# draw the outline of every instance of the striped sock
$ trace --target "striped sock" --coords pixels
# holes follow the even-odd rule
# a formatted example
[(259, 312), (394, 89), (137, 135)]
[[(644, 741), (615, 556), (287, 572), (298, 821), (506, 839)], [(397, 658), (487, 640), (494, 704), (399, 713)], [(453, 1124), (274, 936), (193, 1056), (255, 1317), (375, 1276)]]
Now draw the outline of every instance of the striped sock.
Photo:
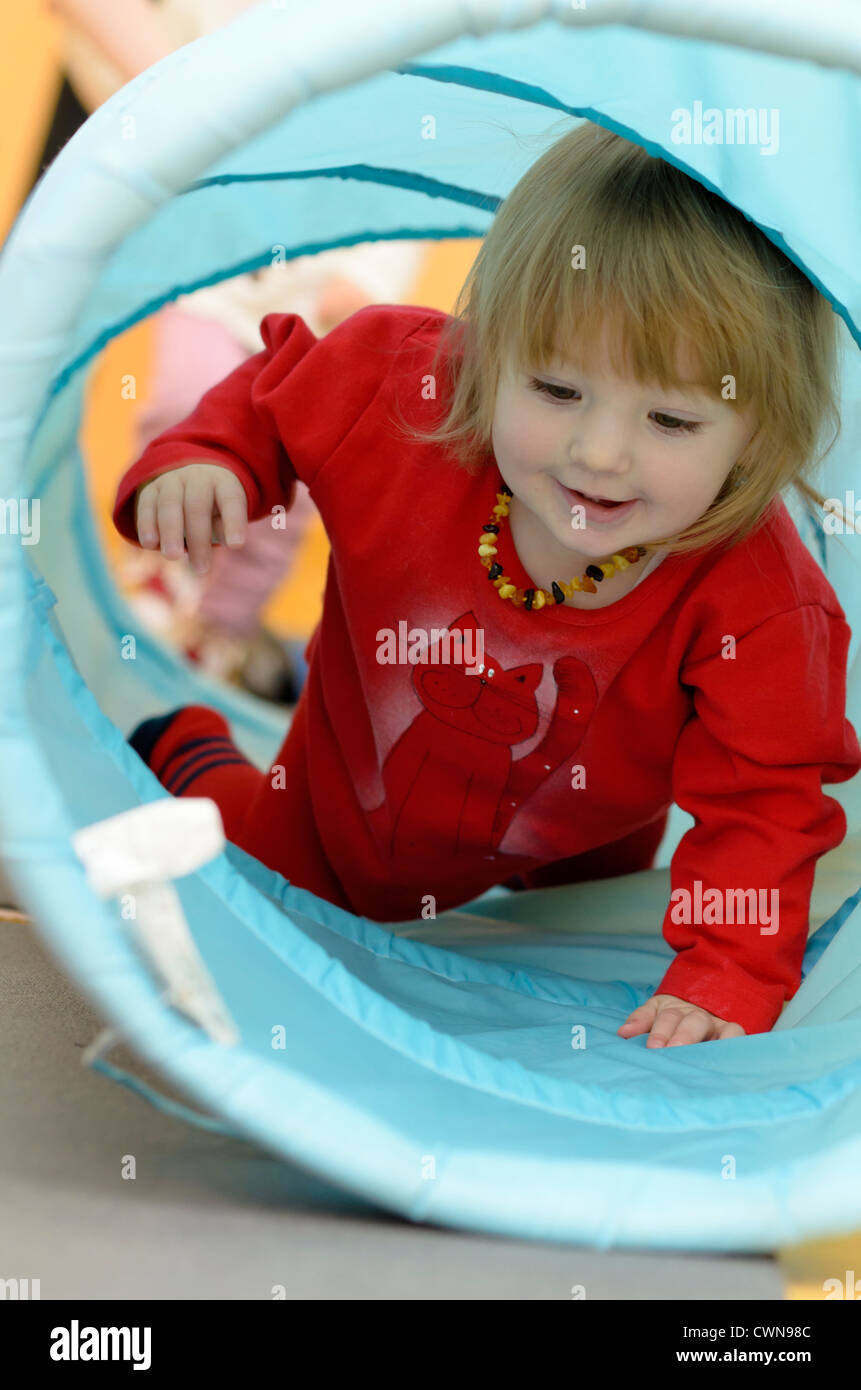
[(220, 713), (206, 706), (188, 705), (144, 722), (134, 730), (128, 741), (148, 765), (165, 788), (175, 796), (210, 796), (219, 806), (227, 837), (232, 839), (247, 810), (251, 798), (258, 790), (265, 775), (242, 754), (230, 737), (228, 723)]

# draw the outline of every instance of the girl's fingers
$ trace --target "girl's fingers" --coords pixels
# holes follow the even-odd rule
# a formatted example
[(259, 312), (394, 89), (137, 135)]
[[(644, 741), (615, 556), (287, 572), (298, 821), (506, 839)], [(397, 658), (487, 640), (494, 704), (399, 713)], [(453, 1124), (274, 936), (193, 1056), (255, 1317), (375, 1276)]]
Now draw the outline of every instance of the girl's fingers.
[(722, 1025), (717, 1034), (717, 1038), (725, 1038), (742, 1036), (746, 1036), (744, 1028), (739, 1024), (732, 1022), (727, 1022)]
[(210, 547), (213, 542), (235, 546), (245, 544), (247, 528), (247, 498), (243, 486), (235, 475), (223, 467), (189, 460), (187, 464), (168, 470), (139, 489), (135, 507), (135, 525), (141, 547), (153, 549), (160, 548), (166, 558), (174, 559), (182, 556), (187, 542), (190, 562), (198, 573), (205, 573), (211, 561)]
[(701, 1009), (682, 1014), (675, 1010), (670, 1009), (662, 1013), (652, 1031), (652, 1037), (668, 1046), (682, 1045), (708, 1040), (712, 1035), (714, 1028), (714, 1019)]
[(650, 1000), (633, 1011), (616, 1033), (623, 1033), (627, 1037), (633, 1037), (649, 1030), (659, 1007), (654, 1000)]
[(245, 543), (247, 520), (247, 501), (244, 489), (235, 477), (229, 476), (216, 482), (215, 493), (218, 511), (223, 523), (224, 535), (228, 547), (240, 546)]
[(157, 519), (159, 532), (161, 539), (161, 552), (167, 558), (179, 558), (183, 553), (184, 521), (182, 503), (182, 490), (170, 485), (170, 482), (161, 482), (157, 503)]
[(159, 536), (156, 515), (156, 491), (150, 487), (144, 487), (138, 496), (136, 514), (136, 527), (141, 545), (145, 548), (155, 548), (159, 542)]
[(682, 1004), (669, 1003), (670, 996), (654, 996), (633, 1012), (617, 1032), (627, 1038), (648, 1032), (647, 1047), (675, 1046), (715, 1039), (745, 1036), (745, 1030), (738, 1023), (725, 1021), (701, 1008), (687, 1008)]
[(664, 1007), (659, 1012), (651, 1028), (647, 1046), (662, 1046), (666, 1045), (685, 1016), (682, 1010), (671, 1007)]
[(203, 483), (186, 485), (184, 497), (185, 534), (190, 563), (196, 574), (203, 575), (209, 570), (212, 532), (213, 492), (211, 484)]

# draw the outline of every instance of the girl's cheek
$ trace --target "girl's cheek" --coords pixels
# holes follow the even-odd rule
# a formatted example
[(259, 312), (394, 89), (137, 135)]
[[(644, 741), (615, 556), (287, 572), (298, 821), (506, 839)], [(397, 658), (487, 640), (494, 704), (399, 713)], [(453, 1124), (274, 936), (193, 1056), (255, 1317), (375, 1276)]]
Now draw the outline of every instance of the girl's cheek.
[(549, 429), (545, 420), (535, 420), (523, 419), (518, 422), (515, 433), (516, 446), (522, 458), (527, 461), (547, 459), (549, 450), (552, 446), (555, 452), (558, 448), (558, 440), (553, 430)]

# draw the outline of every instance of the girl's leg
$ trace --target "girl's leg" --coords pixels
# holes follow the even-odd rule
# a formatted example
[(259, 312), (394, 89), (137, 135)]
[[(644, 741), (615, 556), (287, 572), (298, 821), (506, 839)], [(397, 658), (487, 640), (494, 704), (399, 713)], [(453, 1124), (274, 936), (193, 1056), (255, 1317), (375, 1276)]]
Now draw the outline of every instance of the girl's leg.
[(285, 739), (271, 768), (261, 772), (241, 753), (230, 736), (229, 725), (221, 714), (205, 706), (186, 706), (140, 724), (129, 737), (129, 742), (172, 795), (210, 797), (219, 808), (227, 838), (297, 886), (306, 889), (341, 907), (351, 907), (341, 885), (330, 866), (317, 833), (305, 756), (305, 702), (300, 699)]
[(219, 807), (227, 839), (235, 841), (249, 802), (265, 777), (236, 747), (230, 735), (228, 723), (220, 713), (203, 705), (188, 705), (143, 722), (133, 732), (128, 741), (166, 789), (176, 796), (210, 796)]

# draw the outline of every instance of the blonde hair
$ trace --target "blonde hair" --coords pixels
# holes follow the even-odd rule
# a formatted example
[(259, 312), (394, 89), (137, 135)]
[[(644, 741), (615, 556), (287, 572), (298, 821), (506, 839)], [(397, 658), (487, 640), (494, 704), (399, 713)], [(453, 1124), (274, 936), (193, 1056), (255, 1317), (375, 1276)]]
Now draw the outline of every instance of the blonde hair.
[[(656, 381), (665, 389), (681, 386), (675, 354), (683, 339), (695, 356), (697, 385), (719, 400), (726, 376), (735, 378), (736, 397), (725, 403), (740, 412), (753, 405), (757, 427), (716, 498), (702, 516), (684, 530), (648, 544), (677, 554), (720, 542), (733, 544), (754, 529), (780, 491), (791, 483), (808, 503), (825, 504), (808, 477), (841, 433), (836, 381), (837, 341), (835, 313), (807, 277), (736, 208), (673, 165), (606, 129), (586, 121), (554, 143), (527, 171), (500, 206), (441, 334), (433, 365), (436, 380), (443, 357), (446, 411), (435, 429), (419, 430), (400, 420), (413, 439), (450, 446), (457, 461), (473, 474), (487, 464), (498, 383), (509, 352), (522, 367), (546, 369), (560, 347), (576, 342), (578, 360), (587, 369), (608, 322), (611, 364), (620, 376), (631, 370), (640, 384)], [(825, 424), (836, 427), (827, 449), (813, 457)], [(571, 269), (573, 247), (584, 246), (587, 269)]]

